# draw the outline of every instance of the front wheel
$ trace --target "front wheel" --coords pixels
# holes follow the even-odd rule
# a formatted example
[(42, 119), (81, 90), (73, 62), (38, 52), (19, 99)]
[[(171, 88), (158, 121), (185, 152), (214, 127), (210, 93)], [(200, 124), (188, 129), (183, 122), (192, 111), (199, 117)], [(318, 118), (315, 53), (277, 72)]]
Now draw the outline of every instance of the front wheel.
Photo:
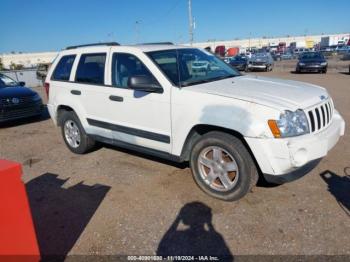
[(240, 199), (247, 194), (256, 183), (258, 179), (258, 174), (255, 164), (243, 143), (237, 138), (226, 133), (214, 131), (206, 134), (194, 145), (191, 153), (190, 164), (193, 177), (198, 186), (206, 193), (216, 198), (227, 201), (232, 201)]

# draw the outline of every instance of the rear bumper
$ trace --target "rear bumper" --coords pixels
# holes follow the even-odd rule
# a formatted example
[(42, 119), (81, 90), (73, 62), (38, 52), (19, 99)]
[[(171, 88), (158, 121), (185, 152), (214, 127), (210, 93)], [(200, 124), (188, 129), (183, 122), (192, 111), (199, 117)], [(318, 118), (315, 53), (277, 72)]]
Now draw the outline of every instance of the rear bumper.
[(345, 123), (343, 119), (337, 111), (335, 111), (331, 125), (319, 133), (315, 134), (310, 134), (297, 137), (280, 139), (268, 138), (245, 138), (256, 159), (259, 166), (263, 174), (266, 174), (266, 179), (270, 181), (275, 180), (281, 183), (293, 180), (304, 175), (310, 170), (308, 169), (314, 160), (320, 159), (326, 156), (329, 150), (331, 150), (336, 144), (341, 136), (344, 135), (345, 127)]

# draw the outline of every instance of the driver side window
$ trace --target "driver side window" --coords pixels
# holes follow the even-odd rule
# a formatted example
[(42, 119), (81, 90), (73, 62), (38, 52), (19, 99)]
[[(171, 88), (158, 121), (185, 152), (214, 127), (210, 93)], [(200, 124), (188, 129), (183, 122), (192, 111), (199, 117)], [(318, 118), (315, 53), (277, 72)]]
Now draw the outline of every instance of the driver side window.
[(116, 87), (124, 88), (128, 88), (129, 79), (133, 76), (149, 76), (153, 78), (153, 76), (143, 63), (135, 56), (130, 54), (124, 53), (114, 53), (112, 60), (112, 85)]

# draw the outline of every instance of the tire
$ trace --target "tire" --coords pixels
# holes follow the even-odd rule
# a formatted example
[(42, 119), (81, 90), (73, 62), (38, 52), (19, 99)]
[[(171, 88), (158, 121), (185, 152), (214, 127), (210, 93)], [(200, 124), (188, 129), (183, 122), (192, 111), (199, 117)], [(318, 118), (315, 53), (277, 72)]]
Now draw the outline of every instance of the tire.
[(327, 69), (325, 69), (321, 71), (323, 72), (321, 73), (326, 74), (327, 73)]
[[(190, 162), (193, 178), (202, 191), (215, 198), (227, 201), (234, 201), (239, 199), (246, 195), (256, 184), (258, 179), (258, 173), (254, 162), (250, 154), (242, 142), (238, 138), (223, 132), (214, 131), (206, 134), (193, 146), (191, 153)], [(229, 170), (237, 170), (226, 172), (224, 166)], [(222, 149), (221, 153), (215, 153)], [(214, 157), (216, 156), (221, 155), (221, 157)], [(215, 159), (222, 161), (215, 161)]]
[[(72, 111), (63, 111), (60, 116), (60, 123), (63, 140), (71, 152), (78, 154), (84, 154), (92, 150), (95, 145), (95, 141), (90, 137), (86, 133), (77, 115)], [(76, 143), (73, 143), (75, 139)], [(71, 134), (74, 132), (76, 134)], [(68, 132), (71, 131), (71, 133)]]

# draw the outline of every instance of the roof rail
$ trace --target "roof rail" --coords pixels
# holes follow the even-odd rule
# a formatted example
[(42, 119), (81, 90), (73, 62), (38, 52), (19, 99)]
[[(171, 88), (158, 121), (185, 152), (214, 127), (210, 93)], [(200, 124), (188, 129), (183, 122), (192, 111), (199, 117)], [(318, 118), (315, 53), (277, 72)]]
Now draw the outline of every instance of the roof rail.
[(170, 42), (154, 42), (152, 43), (141, 43), (137, 45), (174, 45), (174, 43)]
[(83, 47), (98, 46), (119, 46), (120, 44), (116, 42), (106, 42), (104, 43), (98, 43), (86, 44), (82, 45), (70, 46), (66, 47), (66, 50), (74, 49)]

